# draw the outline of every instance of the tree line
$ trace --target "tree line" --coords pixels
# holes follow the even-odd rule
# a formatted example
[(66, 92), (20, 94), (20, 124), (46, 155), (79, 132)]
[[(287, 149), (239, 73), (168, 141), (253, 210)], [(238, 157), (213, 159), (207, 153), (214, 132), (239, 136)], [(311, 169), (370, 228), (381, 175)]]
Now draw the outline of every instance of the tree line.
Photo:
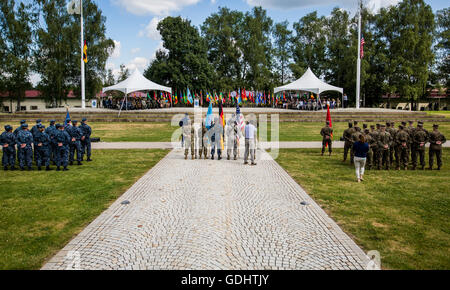
[[(81, 96), (80, 81), (81, 70), (80, 16), (67, 14), (67, 0), (34, 0), (27, 3), (13, 0), (1, 0), (0, 5), (0, 92), (7, 92), (11, 100), (16, 99), (20, 110), (20, 103), (24, 98), (26, 90), (31, 89), (30, 76), (35, 73), (41, 77), (37, 87), (48, 102), (54, 105), (61, 105), (71, 90), (77, 96)], [(86, 96), (95, 96), (102, 88), (106, 75), (105, 64), (114, 47), (114, 42), (106, 36), (105, 18), (94, 0), (83, 0), (85, 40), (88, 46), (88, 64), (86, 68)]]
[[(352, 17), (349, 12), (336, 7), (328, 17), (319, 16), (317, 12), (309, 13), (291, 25), (287, 22), (275, 23), (260, 6), (246, 13), (223, 7), (208, 17), (198, 29), (189, 20), (178, 17), (167, 17), (160, 22), (157, 28), (161, 35), (164, 49), (160, 50), (145, 72), (145, 77), (177, 89), (184, 89), (228, 91), (240, 88), (269, 91), (276, 87), (298, 78), (310, 67), (315, 74), (332, 84), (343, 88), (353, 102), (356, 89), (356, 63), (359, 46), (357, 30), (357, 15)], [(367, 106), (379, 103), (381, 95), (399, 95), (414, 102), (425, 96), (429, 87), (448, 87), (449, 75), (449, 21), (448, 8), (434, 14), (430, 6), (422, 0), (404, 0), (397, 5), (382, 9), (376, 14), (362, 6), (362, 31), (365, 41), (361, 73), (361, 92)]]
[[(189, 88), (195, 90), (225, 92), (239, 89), (267, 91), (298, 78), (310, 67), (315, 74), (332, 84), (343, 88), (354, 102), (356, 82), (356, 57), (359, 46), (357, 35), (357, 17), (342, 9), (335, 8), (328, 17), (319, 16), (317, 12), (309, 13), (291, 25), (287, 21), (276, 23), (269, 17), (265, 9), (258, 6), (247, 12), (237, 11), (223, 7), (208, 17), (200, 27), (193, 26), (189, 20), (178, 17), (166, 17), (157, 25), (165, 48), (156, 52), (156, 56), (144, 73), (147, 78), (178, 90)], [(362, 30), (365, 42), (361, 74), (361, 92), (368, 106), (376, 104), (382, 95), (399, 95), (413, 102), (425, 96), (429, 87), (448, 87), (449, 77), (449, 8), (444, 9), (434, 14), (430, 6), (422, 0), (405, 0), (394, 6), (384, 8), (375, 14), (362, 7)], [(71, 90), (80, 97), (80, 23), (78, 15), (69, 15), (66, 10), (67, 0), (36, 0), (25, 2), (10, 0), (2, 0), (0, 4), (0, 92), (6, 92), (20, 103), (27, 89), (31, 89), (30, 76), (37, 73), (41, 79), (37, 86), (49, 103), (59, 105)], [(105, 16), (93, 0), (84, 0), (85, 36), (88, 47), (88, 64), (86, 68), (86, 94), (91, 97), (96, 95), (103, 87), (124, 79), (130, 74), (127, 68), (122, 64), (119, 79), (115, 78), (111, 70), (107, 71), (105, 65), (114, 48), (114, 42), (106, 36)]]

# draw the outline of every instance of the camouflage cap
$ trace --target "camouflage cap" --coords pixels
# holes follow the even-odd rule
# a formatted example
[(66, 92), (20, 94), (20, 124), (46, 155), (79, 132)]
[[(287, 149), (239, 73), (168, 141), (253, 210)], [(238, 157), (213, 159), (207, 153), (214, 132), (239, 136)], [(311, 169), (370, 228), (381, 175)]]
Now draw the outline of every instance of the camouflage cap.
[(382, 128), (386, 128), (386, 125), (382, 124), (379, 126)]
[(358, 121), (354, 121), (354, 125), (358, 125)]
[(404, 126), (402, 125), (400, 125), (398, 126), (400, 130), (403, 130), (404, 128)]
[(400, 123), (404, 126), (408, 125), (407, 124), (407, 123), (403, 121)]
[(371, 131), (369, 129), (365, 129), (364, 132), (366, 134), (367, 134)]
[(375, 125), (370, 125), (371, 130), (372, 129), (375, 129)]
[(409, 124), (413, 124), (415, 122), (411, 120), (408, 121)]
[(366, 129), (368, 128), (368, 125), (367, 124), (363, 124), (363, 128)]
[(433, 124), (433, 128), (439, 128), (439, 125), (437, 124)]

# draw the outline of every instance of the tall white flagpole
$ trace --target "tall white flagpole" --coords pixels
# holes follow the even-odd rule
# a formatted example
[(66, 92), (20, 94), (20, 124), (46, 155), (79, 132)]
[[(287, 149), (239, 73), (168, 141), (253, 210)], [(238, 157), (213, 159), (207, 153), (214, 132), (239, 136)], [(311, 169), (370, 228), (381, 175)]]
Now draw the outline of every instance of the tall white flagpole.
[(83, 2), (84, 1), (80, 0), (81, 20), (81, 87), (82, 101), (81, 108), (84, 109), (86, 108), (85, 99), (86, 99), (85, 94), (85, 65), (83, 57), (84, 53), (84, 34), (83, 15)]
[(356, 109), (360, 109), (360, 91), (361, 71), (361, 16), (361, 1), (358, 1), (358, 9), (359, 13), (358, 22), (358, 49), (357, 68), (357, 75), (356, 94)]

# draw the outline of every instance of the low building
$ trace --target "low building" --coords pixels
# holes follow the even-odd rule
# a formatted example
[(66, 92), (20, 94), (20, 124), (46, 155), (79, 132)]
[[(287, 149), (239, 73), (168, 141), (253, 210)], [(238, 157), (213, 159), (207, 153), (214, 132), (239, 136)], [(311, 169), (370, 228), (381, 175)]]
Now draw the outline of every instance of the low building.
[[(25, 93), (25, 97), (20, 103), (20, 111), (37, 111), (44, 110), (48, 108), (53, 108), (50, 103), (45, 100), (40, 91), (36, 90), (27, 90)], [(18, 111), (17, 105), (17, 100), (13, 99), (11, 100), (8, 93), (0, 93), (0, 112), (9, 113)], [(62, 99), (62, 104), (58, 107), (63, 108), (69, 107), (70, 108), (81, 108), (81, 99), (76, 97), (72, 90), (64, 101)], [(86, 101), (86, 107), (91, 107), (91, 100)]]

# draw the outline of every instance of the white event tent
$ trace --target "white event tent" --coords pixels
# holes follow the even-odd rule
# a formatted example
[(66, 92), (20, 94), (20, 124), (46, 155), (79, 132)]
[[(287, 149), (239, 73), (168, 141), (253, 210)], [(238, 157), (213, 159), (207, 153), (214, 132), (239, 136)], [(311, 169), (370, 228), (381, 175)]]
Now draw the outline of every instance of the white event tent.
[(155, 83), (147, 79), (140, 73), (137, 68), (132, 75), (127, 79), (115, 85), (105, 88), (103, 88), (103, 92), (112, 91), (114, 90), (123, 92), (126, 95), (133, 92), (142, 91), (149, 91), (153, 90), (164, 91), (172, 94), (172, 89)]
[(308, 68), (304, 75), (299, 79), (291, 83), (274, 89), (275, 94), (279, 92), (286, 91), (304, 91), (314, 93), (319, 95), (323, 92), (328, 91), (335, 91), (339, 92), (343, 95), (343, 88), (336, 87), (328, 84), (322, 81), (312, 72), (310, 68)]

